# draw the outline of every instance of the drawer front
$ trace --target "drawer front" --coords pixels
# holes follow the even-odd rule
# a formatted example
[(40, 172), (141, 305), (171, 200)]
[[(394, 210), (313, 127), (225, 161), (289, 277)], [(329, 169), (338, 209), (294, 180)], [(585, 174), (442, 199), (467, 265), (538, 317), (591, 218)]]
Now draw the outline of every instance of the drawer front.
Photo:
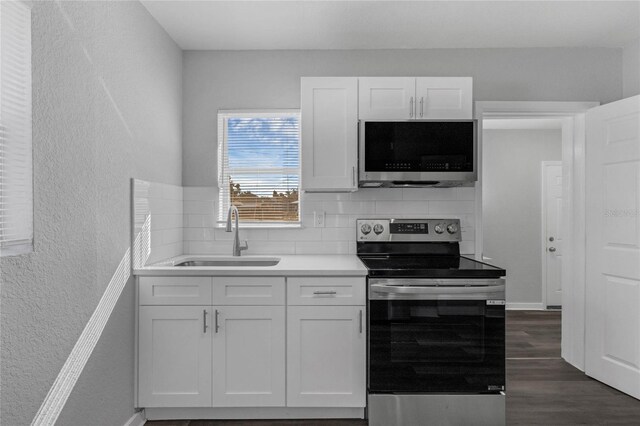
[(213, 305), (284, 305), (285, 301), (285, 281), (284, 277), (213, 277)]
[(365, 300), (366, 278), (362, 277), (293, 277), (288, 279), (288, 305), (365, 305)]
[(140, 305), (212, 305), (212, 282), (211, 277), (139, 277)]

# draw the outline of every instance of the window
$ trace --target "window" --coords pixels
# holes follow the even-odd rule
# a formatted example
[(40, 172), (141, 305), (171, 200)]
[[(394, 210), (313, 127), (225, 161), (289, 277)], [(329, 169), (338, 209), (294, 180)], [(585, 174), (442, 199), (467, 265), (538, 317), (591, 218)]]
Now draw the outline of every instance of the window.
[(31, 93), (31, 10), (25, 3), (18, 1), (0, 1), (0, 255), (4, 256), (25, 253), (33, 250), (33, 199), (32, 174)]
[(300, 111), (221, 111), (218, 115), (218, 165), (219, 199), (218, 224), (225, 222), (230, 203), (238, 208), (240, 221), (246, 226), (300, 226), (299, 186), (300, 182)]

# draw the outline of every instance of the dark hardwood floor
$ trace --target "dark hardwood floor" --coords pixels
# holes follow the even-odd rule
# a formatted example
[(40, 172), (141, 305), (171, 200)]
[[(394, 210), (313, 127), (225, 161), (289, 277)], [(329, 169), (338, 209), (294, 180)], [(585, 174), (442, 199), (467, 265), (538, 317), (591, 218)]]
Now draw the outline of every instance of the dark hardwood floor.
[[(569, 425), (640, 425), (640, 401), (626, 395), (588, 377), (562, 360), (560, 356), (560, 311), (508, 311), (506, 331), (507, 343), (507, 425), (546, 425), (550, 426)], [(186, 420), (182, 421), (161, 421), (147, 422), (148, 426), (361, 426), (366, 425), (364, 420), (326, 420), (218, 421)]]

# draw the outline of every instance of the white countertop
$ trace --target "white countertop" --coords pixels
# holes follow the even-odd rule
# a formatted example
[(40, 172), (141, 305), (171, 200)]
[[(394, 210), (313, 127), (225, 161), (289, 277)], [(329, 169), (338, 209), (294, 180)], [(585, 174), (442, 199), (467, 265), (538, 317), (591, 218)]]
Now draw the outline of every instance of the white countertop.
[(168, 275), (181, 276), (309, 276), (366, 276), (368, 271), (356, 255), (291, 255), (255, 256), (251, 255), (241, 256), (241, 260), (280, 258), (280, 262), (274, 266), (231, 266), (217, 267), (193, 266), (188, 267), (174, 266), (179, 263), (191, 260), (205, 260), (228, 259), (230, 256), (198, 255), (183, 255), (133, 270), (134, 275), (143, 276), (164, 276)]

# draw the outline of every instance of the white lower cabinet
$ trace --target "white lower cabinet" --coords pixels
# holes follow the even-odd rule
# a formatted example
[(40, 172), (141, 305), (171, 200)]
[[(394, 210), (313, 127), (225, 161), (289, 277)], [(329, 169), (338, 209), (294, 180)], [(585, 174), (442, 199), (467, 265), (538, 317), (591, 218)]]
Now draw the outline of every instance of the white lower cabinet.
[(285, 306), (214, 306), (213, 353), (213, 407), (261, 407), (285, 405)]
[(211, 313), (211, 308), (204, 306), (140, 306), (139, 314), (139, 407), (195, 407), (210, 406), (212, 401), (212, 352), (210, 332), (204, 330), (205, 315)]
[[(279, 414), (295, 416), (297, 412), (289, 412), (290, 408), (300, 410), (328, 407), (335, 409), (362, 409), (365, 405), (366, 373), (366, 318), (364, 302), (364, 277), (300, 277), (288, 279), (290, 306), (285, 306), (285, 277), (197, 277), (142, 277), (140, 281), (140, 297), (138, 333), (138, 406), (160, 410), (197, 407), (215, 410), (219, 408), (252, 410), (261, 407), (280, 407), (283, 411)], [(350, 416), (358, 413), (342, 411)]]
[(287, 406), (292, 407), (365, 407), (366, 367), (366, 338), (364, 306), (291, 306), (286, 309), (288, 313), (287, 334)]

